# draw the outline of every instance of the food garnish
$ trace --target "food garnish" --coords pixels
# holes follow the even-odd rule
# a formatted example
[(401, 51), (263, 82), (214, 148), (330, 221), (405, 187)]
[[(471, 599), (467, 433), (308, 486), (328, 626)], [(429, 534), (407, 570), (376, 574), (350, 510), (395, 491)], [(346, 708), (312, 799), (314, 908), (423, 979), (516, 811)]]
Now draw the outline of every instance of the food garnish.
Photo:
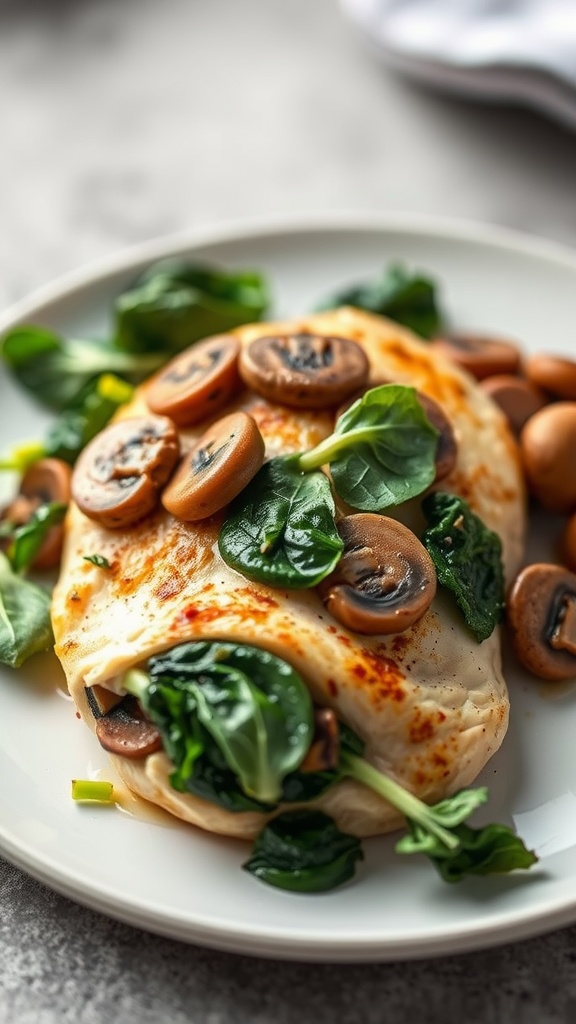
[(178, 426), (183, 427), (200, 421), (216, 413), (239, 388), (238, 361), (241, 346), (233, 334), (213, 336), (197, 343), (170, 361), (149, 383), (146, 390), (146, 401), (152, 412), (170, 417)]
[(246, 385), (270, 401), (293, 407), (316, 409), (334, 407), (366, 383), (369, 371), (369, 360), (360, 345), (349, 339), (301, 332), (297, 334), (266, 336), (256, 339), (241, 352), (239, 366), (240, 373)]
[(107, 558), (104, 556), (96, 553), (91, 555), (83, 555), (84, 560), (90, 563), (99, 568), (105, 569), (107, 570), (111, 569), (111, 565)]
[(54, 641), (50, 616), (51, 595), (41, 587), (25, 579), (13, 570), (7, 557), (0, 553), (0, 662), (17, 669), (32, 655), (52, 649)]
[(236, 412), (222, 418), (212, 425), (183, 457), (174, 474), (162, 493), (161, 500), (165, 509), (184, 522), (191, 522), (207, 518), (229, 504), (251, 481), (263, 464), (265, 451), (265, 444), (255, 421), (251, 416), (243, 412)]
[(465, 620), (479, 642), (488, 638), (502, 618), (504, 603), (504, 579), (501, 556), (502, 546), (498, 535), (487, 528), (480, 518), (472, 512), (467, 502), (458, 496), (441, 492), (435, 492), (424, 499), (422, 507), (428, 523), (422, 539), (435, 564), (439, 583), (453, 594)]
[(73, 800), (80, 802), (113, 803), (113, 784), (105, 781), (73, 779), (71, 785), (71, 794)]
[(497, 374), (515, 374), (519, 372), (521, 363), (521, 353), (518, 345), (514, 342), (487, 335), (480, 335), (459, 331), (445, 334), (434, 339), (431, 344), (434, 349), (471, 374), (479, 381)]
[(329, 613), (349, 629), (361, 634), (385, 635), (403, 632), (419, 620), (428, 609), (436, 593), (436, 571), (430, 555), (412, 531), (396, 520), (380, 515), (365, 513), (343, 517), (336, 526), (344, 544), (343, 553), (335, 569), (319, 586), (319, 593)]
[(392, 263), (385, 269), (380, 277), (368, 282), (343, 288), (317, 305), (317, 310), (326, 310), (348, 305), (384, 316), (408, 327), (421, 337), (430, 338), (439, 333), (442, 326), (442, 319), (436, 295), (436, 285), (431, 279), (418, 273), (411, 273), (402, 264)]
[(167, 417), (151, 416), (123, 419), (105, 428), (83, 451), (76, 465), (72, 483), (72, 493), (75, 502), (85, 515), (109, 528), (117, 529), (134, 525), (155, 509), (160, 499), (160, 491), (169, 478), (179, 457), (180, 445), (176, 427)]

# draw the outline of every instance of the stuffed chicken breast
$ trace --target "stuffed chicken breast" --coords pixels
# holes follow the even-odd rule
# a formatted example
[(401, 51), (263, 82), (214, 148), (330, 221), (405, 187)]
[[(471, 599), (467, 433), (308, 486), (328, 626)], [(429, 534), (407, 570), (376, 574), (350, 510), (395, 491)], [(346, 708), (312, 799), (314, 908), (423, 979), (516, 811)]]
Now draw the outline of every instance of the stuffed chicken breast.
[[(413, 588), (420, 595), (431, 587), (423, 605), (381, 628), (367, 621), (371, 616), (369, 574), (381, 572), (381, 565), (357, 574), (363, 599), (357, 602), (353, 582), (342, 576), (343, 558), (355, 558), (361, 547), (353, 531), (372, 527), (379, 510), (354, 517), (358, 507), (335, 492), (335, 521), (343, 541), (325, 578), (302, 587), (265, 583), (222, 557), (219, 541), (231, 502), (244, 492), (257, 469), (280, 456), (314, 450), (333, 433), (335, 418), (360, 392), (390, 384), (415, 389), (431, 424), (449, 423), (442, 477), (425, 488), (464, 498), (468, 508), (501, 540), (505, 574), (509, 579), (521, 560), (524, 526), (524, 494), (516, 447), (500, 412), (472, 379), (395, 323), (347, 307), (285, 323), (254, 324), (234, 331), (217, 350), (225, 369), (215, 387), (196, 388), (193, 413), (180, 398), (177, 366), (140, 390), (112, 427), (137, 449), (138, 437), (126, 438), (147, 416), (162, 420), (161, 455), (133, 488), (141, 467), (126, 464), (111, 485), (104, 456), (91, 453), (92, 477), (86, 481), (87, 463), (82, 457), (75, 470), (74, 498), (67, 518), (64, 557), (52, 607), (56, 648), (81, 717), (93, 731), (122, 693), (125, 672), (188, 641), (216, 641), (257, 647), (283, 660), (302, 677), (316, 710), (329, 710), (363, 742), (365, 760), (426, 802), (435, 802), (472, 782), (503, 740), (508, 723), (508, 698), (501, 667), (499, 629), (479, 641), (464, 619), (452, 595), (423, 569)], [(287, 807), (281, 799), (273, 809), (233, 811), (194, 792), (177, 790), (170, 781), (175, 765), (156, 740), (127, 755), (111, 752), (115, 768), (131, 790), (187, 821), (214, 832), (248, 838), (258, 835), (266, 819)], [(325, 810), (344, 831), (363, 837), (397, 828), (403, 817), (386, 801), (356, 780), (342, 779), (307, 804)], [(269, 365), (259, 343), (269, 338), (315, 339), (315, 360), (330, 369), (334, 346), (318, 358), (318, 338), (350, 342), (335, 385), (328, 371), (311, 387), (299, 388)], [(182, 478), (186, 457), (198, 460), (241, 429), (245, 456), (201, 500)], [(419, 544), (426, 527), (421, 493), (382, 510)], [(99, 471), (103, 490), (94, 498), (91, 490)], [(310, 368), (302, 358), (294, 363), (305, 378)], [(211, 366), (211, 340), (202, 355)], [(417, 573), (408, 550), (408, 576)], [(109, 500), (108, 491), (114, 487), (123, 497)], [(264, 539), (260, 550), (264, 555), (274, 542)], [(198, 449), (199, 437), (211, 439)]]

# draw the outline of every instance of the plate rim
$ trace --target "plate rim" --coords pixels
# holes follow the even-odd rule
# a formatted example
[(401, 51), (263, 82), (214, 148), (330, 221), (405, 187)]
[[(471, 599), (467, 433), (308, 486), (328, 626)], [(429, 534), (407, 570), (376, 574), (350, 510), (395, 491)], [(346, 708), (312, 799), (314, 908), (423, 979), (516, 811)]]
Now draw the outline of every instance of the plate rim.
[(407, 211), (373, 213), (366, 210), (341, 210), (278, 216), (271, 215), (241, 219), (168, 233), (115, 249), (110, 253), (88, 262), (38, 286), (0, 311), (0, 334), (28, 317), (34, 308), (59, 301), (109, 277), (127, 271), (143, 262), (156, 260), (205, 246), (270, 239), (276, 236), (318, 233), (359, 232), (373, 234), (396, 231), (411, 235), (421, 235), (480, 245), (490, 245), (522, 255), (529, 255), (576, 269), (576, 248), (540, 235), (492, 222)]
[[(170, 938), (224, 951), (268, 958), (325, 962), (384, 962), (430, 958), (500, 946), (508, 942), (524, 940), (573, 923), (576, 919), (576, 892), (571, 902), (559, 896), (537, 911), (530, 907), (507, 914), (501, 921), (479, 923), (472, 934), (464, 921), (444, 925), (441, 934), (387, 940), (377, 936), (356, 940), (352, 950), (344, 934), (307, 937), (305, 932), (283, 935), (277, 926), (266, 929), (262, 925), (238, 927), (182, 917), (149, 903), (146, 907), (107, 886), (106, 891), (86, 890), (85, 880), (75, 871), (61, 869), (55, 857), (34, 853), (25, 841), (15, 841), (0, 824), (0, 852), (10, 862), (50, 888), (80, 904), (128, 924)], [(295, 216), (254, 218), (181, 231), (125, 247), (42, 285), (0, 313), (0, 333), (29, 317), (36, 308), (63, 301), (88, 288), (148, 261), (204, 247), (309, 234), (359, 233), (378, 234), (398, 232), (413, 236), (424, 236), (444, 242), (458, 242), (482, 247), (492, 246), (518, 256), (548, 260), (576, 274), (576, 249), (538, 236), (491, 223), (411, 213), (379, 213), (344, 211)]]

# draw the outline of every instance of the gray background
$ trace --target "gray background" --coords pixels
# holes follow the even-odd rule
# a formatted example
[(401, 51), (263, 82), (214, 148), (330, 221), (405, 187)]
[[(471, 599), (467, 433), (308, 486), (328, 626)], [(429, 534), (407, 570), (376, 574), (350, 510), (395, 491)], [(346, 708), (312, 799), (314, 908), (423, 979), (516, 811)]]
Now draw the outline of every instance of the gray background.
[[(415, 211), (504, 224), (574, 245), (576, 241), (576, 135), (532, 112), (463, 102), (400, 79), (368, 55), (332, 0), (0, 0), (0, 306), (5, 306), (58, 275), (133, 242), (185, 228), (247, 219), (252, 216), (340, 210)], [(199, 949), (148, 935), (75, 905), (0, 861), (0, 1021), (18, 1024), (167, 1021), (218, 1024), (356, 1021), (489, 1024), (552, 1024), (576, 1021), (576, 927), (493, 951), (415, 963), (347, 966), (284, 964)]]

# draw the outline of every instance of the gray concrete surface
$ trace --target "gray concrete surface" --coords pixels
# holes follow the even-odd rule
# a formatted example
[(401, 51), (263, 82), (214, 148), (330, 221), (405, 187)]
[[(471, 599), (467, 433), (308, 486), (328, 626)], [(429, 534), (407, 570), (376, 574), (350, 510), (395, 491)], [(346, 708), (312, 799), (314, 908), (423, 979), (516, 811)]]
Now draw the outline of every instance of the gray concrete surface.
[[(183, 228), (269, 215), (346, 209), (437, 213), (509, 225), (576, 246), (576, 136), (532, 112), (472, 104), (433, 93), (394, 76), (365, 52), (331, 0), (0, 0), (0, 305), (4, 306), (58, 275), (133, 242)], [(141, 932), (75, 905), (0, 861), (0, 1023), (7, 1024), (191, 1022), (197, 1024), (376, 1022), (430, 1024), (558, 1024), (576, 1021), (576, 927), (493, 951), (404, 964), (337, 966), (270, 962), (194, 948)]]

